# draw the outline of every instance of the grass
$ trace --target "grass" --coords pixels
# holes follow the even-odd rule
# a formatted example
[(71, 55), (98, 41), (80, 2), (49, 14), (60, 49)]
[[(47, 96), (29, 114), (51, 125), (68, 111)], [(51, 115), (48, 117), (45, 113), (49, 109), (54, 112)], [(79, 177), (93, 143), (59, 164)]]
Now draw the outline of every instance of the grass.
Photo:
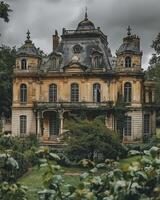
[[(36, 165), (35, 167), (31, 168), (24, 176), (19, 179), (19, 182), (23, 185), (27, 186), (29, 191), (28, 194), (28, 199), (31, 200), (36, 200), (38, 199), (37, 192), (44, 189), (42, 177), (43, 174), (45, 169), (43, 168), (38, 169)], [(79, 174), (80, 174), (85, 170), (83, 169), (70, 167), (63, 167), (62, 170), (64, 170), (65, 174), (63, 176), (65, 183), (74, 185), (75, 187), (80, 182), (79, 178)], [(123, 168), (128, 167), (128, 166), (130, 163), (138, 161), (139, 158), (140, 160), (140, 156), (132, 156), (132, 157), (120, 160), (120, 167)]]
[[(28, 199), (31, 200), (36, 200), (38, 199), (37, 192), (44, 189), (43, 182), (43, 177), (42, 177), (45, 170), (43, 167), (38, 169), (38, 167), (36, 166), (32, 168), (31, 168), (24, 176), (19, 179), (19, 183), (28, 187)], [(64, 170), (65, 174), (63, 176), (65, 183), (67, 183), (71, 184), (75, 186), (78, 185), (79, 182), (79, 180), (80, 182), (78, 173), (79, 174), (83, 172), (83, 169), (77, 168), (71, 168), (63, 167), (62, 170)], [(73, 175), (70, 175), (71, 174)]]

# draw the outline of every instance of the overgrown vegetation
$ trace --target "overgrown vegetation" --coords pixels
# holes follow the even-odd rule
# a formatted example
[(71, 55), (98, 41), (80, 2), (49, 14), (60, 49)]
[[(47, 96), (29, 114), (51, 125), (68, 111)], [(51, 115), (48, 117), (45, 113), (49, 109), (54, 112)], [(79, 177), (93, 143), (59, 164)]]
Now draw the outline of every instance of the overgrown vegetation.
[(66, 122), (66, 128), (70, 130), (69, 131), (66, 137), (67, 147), (65, 150), (69, 158), (73, 161), (78, 161), (85, 158), (93, 161), (97, 160), (98, 161), (103, 160), (107, 158), (111, 158), (114, 159), (125, 156), (125, 149), (121, 143), (118, 134), (112, 131), (105, 126), (103, 117), (95, 118), (95, 119), (90, 121), (86, 119), (83, 120), (78, 118), (74, 120), (70, 120)]
[[(138, 162), (135, 162), (123, 169), (119, 167), (119, 163), (112, 160), (107, 159), (104, 163), (96, 164), (92, 161), (85, 159), (81, 162), (83, 166), (90, 167), (88, 171), (80, 175), (80, 184), (77, 186), (69, 184), (65, 184), (62, 176), (56, 172), (60, 171), (60, 166), (50, 164), (46, 162), (48, 169), (45, 173), (43, 179), (45, 184), (46, 190), (39, 192), (39, 199), (48, 200), (50, 199), (55, 200), (94, 200), (152, 200), (159, 200), (160, 192), (160, 158), (159, 160), (160, 152), (160, 148), (156, 147), (152, 147), (150, 150), (141, 152), (137, 151), (131, 151), (130, 154), (132, 155), (137, 154), (141, 155), (141, 156)], [(63, 191), (64, 184), (67, 191)], [(99, 171), (99, 169), (103, 169), (103, 171)], [(57, 156), (55, 159), (59, 159)]]
[(0, 98), (0, 116), (2, 116), (2, 112), (3, 113), (5, 117), (10, 117), (11, 113), (12, 95), (12, 79), (13, 67), (15, 64), (16, 54), (16, 50), (15, 48), (11, 48), (6, 46), (1, 46), (0, 49)]

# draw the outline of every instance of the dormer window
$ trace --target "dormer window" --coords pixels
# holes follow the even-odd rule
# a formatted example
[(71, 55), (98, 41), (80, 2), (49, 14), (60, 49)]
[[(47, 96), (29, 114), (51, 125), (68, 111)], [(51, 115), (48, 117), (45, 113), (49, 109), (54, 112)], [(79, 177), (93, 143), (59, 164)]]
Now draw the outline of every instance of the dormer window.
[(95, 55), (97, 56), (93, 56), (92, 61), (92, 66), (95, 68), (100, 68), (102, 63), (102, 56), (100, 55)]
[(21, 62), (21, 68), (22, 70), (26, 70), (27, 68), (27, 64), (26, 59), (22, 59)]
[(57, 60), (55, 56), (53, 59), (53, 69), (56, 69), (57, 67)]
[(127, 68), (131, 68), (131, 57), (127, 56), (125, 59), (125, 67)]

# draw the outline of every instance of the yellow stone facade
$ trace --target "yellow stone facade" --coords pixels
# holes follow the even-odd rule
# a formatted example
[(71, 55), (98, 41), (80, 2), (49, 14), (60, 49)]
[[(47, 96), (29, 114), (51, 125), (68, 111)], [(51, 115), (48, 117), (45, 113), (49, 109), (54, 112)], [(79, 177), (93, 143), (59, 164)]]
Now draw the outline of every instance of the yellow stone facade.
[[(109, 53), (105, 55), (103, 49), (99, 50), (101, 47), (90, 48), (91, 39), (97, 41), (102, 41), (106, 39), (100, 29), (95, 29), (89, 20), (85, 18), (76, 30), (76, 35), (70, 31), (63, 30), (62, 40), (60, 44), (58, 33), (53, 36), (53, 51), (49, 56), (48, 60), (42, 57), (30, 39), (29, 34), (23, 46), (19, 50), (16, 61), (14, 70), (13, 89), (12, 120), (12, 135), (23, 136), (31, 134), (36, 134), (43, 142), (48, 141), (52, 141), (59, 142), (58, 138), (65, 132), (64, 127), (64, 120), (68, 113), (75, 113), (81, 110), (85, 111), (88, 116), (97, 111), (106, 116), (106, 126), (111, 129), (117, 131), (117, 120), (114, 114), (114, 109), (120, 95), (126, 103), (127, 111), (125, 115), (131, 118), (126, 118), (126, 127), (124, 127), (124, 142), (131, 142), (139, 140), (146, 134), (150, 135), (155, 133), (155, 110), (152, 106), (154, 102), (154, 82), (145, 80), (141, 64), (142, 54), (140, 50), (140, 39), (136, 36), (129, 34), (124, 39), (121, 47), (116, 53), (116, 62), (114, 66), (110, 66)], [(71, 44), (74, 52), (73, 56), (68, 53), (64, 54), (65, 47), (63, 51), (57, 50), (62, 42), (69, 50)], [(104, 61), (98, 60), (101, 66), (90, 68), (84, 62), (92, 62), (96, 56)], [(78, 92), (76, 93), (78, 100), (73, 101), (71, 96), (73, 92), (71, 87), (75, 82), (78, 86)], [(52, 84), (56, 85), (56, 89), (51, 96), (54, 100), (50, 102), (50, 91), (49, 89)], [(88, 53), (88, 49), (85, 53), (85, 49), (89, 48), (92, 50), (87, 61), (83, 59)], [(62, 58), (56, 62), (62, 67), (50, 69), (56, 66), (54, 59)], [(86, 41), (76, 42), (81, 36), (86, 37)], [(99, 85), (99, 89), (94, 89), (95, 84)], [(64, 63), (67, 56), (71, 58)], [(125, 85), (129, 82), (129, 88)], [(130, 49), (126, 48), (130, 45)], [(90, 59), (93, 54), (95, 55)]]

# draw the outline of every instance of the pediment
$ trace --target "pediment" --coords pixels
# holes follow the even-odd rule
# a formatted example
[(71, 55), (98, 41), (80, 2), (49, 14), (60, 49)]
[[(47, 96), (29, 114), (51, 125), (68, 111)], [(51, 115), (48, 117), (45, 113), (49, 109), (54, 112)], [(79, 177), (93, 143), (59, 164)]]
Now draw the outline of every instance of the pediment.
[(64, 67), (64, 71), (70, 73), (70, 72), (73, 73), (84, 72), (86, 69), (86, 67), (78, 63), (72, 63)]

